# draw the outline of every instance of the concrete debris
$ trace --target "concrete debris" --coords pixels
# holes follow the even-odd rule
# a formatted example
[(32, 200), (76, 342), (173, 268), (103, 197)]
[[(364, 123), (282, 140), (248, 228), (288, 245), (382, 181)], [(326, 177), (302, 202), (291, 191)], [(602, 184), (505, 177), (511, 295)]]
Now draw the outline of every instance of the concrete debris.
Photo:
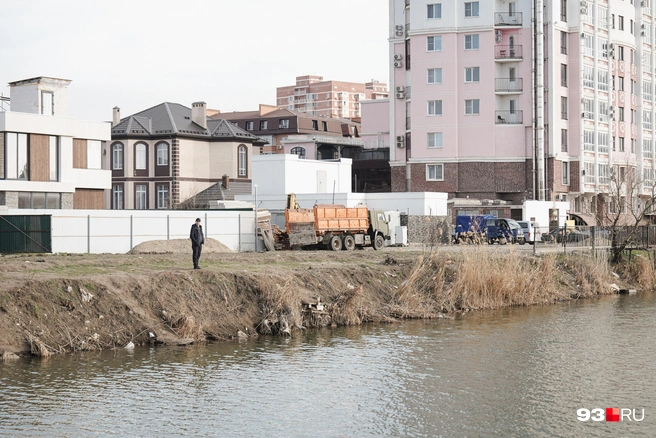
[(66, 290), (68, 293), (72, 292), (73, 290), (74, 289), (70, 286), (68, 286)]
[(94, 295), (89, 292), (88, 292), (82, 288), (80, 288), (81, 297), (82, 301), (86, 303), (90, 302)]
[(125, 349), (131, 350), (135, 348), (135, 344), (131, 341), (125, 346)]
[(14, 360), (20, 359), (19, 358), (19, 356), (11, 352), (7, 351), (4, 351), (1, 357), (3, 361)]
[(613, 283), (614, 284), (610, 284), (609, 287), (613, 292), (614, 293), (619, 293), (620, 289), (618, 285)]

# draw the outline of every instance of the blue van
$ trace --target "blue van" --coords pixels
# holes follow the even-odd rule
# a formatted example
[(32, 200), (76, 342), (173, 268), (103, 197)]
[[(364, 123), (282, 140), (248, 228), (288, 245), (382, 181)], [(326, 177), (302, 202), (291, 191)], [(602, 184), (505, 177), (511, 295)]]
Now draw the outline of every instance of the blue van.
[(454, 235), (454, 243), (487, 243), (492, 244), (496, 242), (500, 244), (513, 243), (518, 243), (524, 241), (524, 234), (519, 224), (513, 219), (502, 218), (498, 219), (491, 215), (458, 215), (456, 218), (456, 223)]

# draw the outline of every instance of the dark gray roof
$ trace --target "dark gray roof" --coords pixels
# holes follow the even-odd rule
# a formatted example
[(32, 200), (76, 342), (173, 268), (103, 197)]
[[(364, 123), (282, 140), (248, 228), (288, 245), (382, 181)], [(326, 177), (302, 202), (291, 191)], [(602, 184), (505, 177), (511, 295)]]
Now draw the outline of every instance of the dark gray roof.
[(112, 137), (147, 137), (173, 135), (188, 137), (234, 139), (241, 141), (260, 142), (256, 136), (223, 119), (206, 118), (207, 129), (191, 121), (191, 108), (175, 103), (165, 102), (122, 119), (119, 124), (112, 128)]
[(239, 181), (231, 179), (230, 184), (230, 188), (226, 189), (220, 181), (195, 195), (190, 199), (182, 203), (182, 207), (205, 208), (209, 208), (209, 201), (216, 200), (234, 200), (236, 195), (250, 195), (252, 192), (252, 181)]

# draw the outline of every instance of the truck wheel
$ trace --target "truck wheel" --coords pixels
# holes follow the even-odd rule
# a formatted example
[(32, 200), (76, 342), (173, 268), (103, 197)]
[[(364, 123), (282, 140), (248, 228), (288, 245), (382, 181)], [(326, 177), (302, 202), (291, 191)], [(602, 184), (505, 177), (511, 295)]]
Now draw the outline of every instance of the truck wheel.
[(379, 250), (383, 248), (384, 244), (384, 240), (383, 236), (379, 234), (375, 237), (373, 246), (375, 250)]
[(342, 241), (340, 237), (338, 236), (332, 236), (329, 242), (329, 248), (335, 251), (338, 251), (342, 249)]
[(344, 236), (343, 241), (343, 249), (349, 251), (351, 251), (355, 249), (355, 240), (353, 236), (349, 234), (348, 234)]

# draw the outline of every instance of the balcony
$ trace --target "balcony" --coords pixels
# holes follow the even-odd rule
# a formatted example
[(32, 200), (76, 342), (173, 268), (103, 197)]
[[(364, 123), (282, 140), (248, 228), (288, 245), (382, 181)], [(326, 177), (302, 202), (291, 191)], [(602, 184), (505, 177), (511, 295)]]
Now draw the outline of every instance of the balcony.
[(507, 110), (499, 110), (495, 112), (495, 124), (523, 124), (523, 111), (519, 110), (513, 110), (515, 111)]
[(500, 61), (515, 61), (523, 59), (523, 51), (521, 45), (495, 45), (495, 60)]
[(518, 27), (522, 26), (523, 22), (523, 16), (521, 12), (516, 12), (510, 13), (495, 13), (495, 21), (494, 25), (497, 27)]
[(495, 90), (497, 94), (517, 94), (523, 92), (523, 78), (495, 78)]

